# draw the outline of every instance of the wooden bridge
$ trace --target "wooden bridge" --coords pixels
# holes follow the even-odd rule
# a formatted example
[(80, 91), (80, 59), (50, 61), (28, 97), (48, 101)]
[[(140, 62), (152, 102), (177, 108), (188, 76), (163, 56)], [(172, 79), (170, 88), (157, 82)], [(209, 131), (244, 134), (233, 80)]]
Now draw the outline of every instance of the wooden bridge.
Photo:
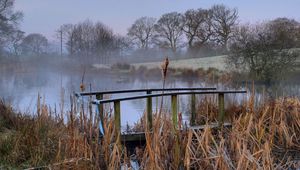
[[(122, 143), (127, 142), (135, 142), (145, 140), (145, 135), (143, 132), (130, 134), (121, 134), (121, 112), (120, 103), (123, 101), (143, 99), (146, 99), (146, 124), (151, 132), (152, 126), (152, 98), (156, 97), (167, 96), (171, 96), (171, 106), (172, 120), (175, 127), (177, 128), (178, 122), (178, 107), (177, 102), (178, 96), (183, 95), (191, 95), (191, 100), (190, 107), (191, 111), (190, 128), (200, 128), (195, 126), (196, 110), (196, 95), (207, 94), (213, 94), (218, 95), (218, 111), (219, 109), (218, 118), (218, 123), (211, 126), (214, 127), (218, 127), (230, 124), (224, 124), (225, 111), (224, 106), (225, 106), (224, 95), (227, 94), (244, 93), (248, 92), (244, 90), (217, 90), (213, 87), (204, 87), (202, 88), (167, 88), (163, 89), (159, 88), (149, 89), (118, 90), (112, 91), (87, 92), (79, 93), (75, 93), (76, 97), (85, 96), (95, 96), (97, 100), (93, 100), (92, 103), (98, 106), (99, 114), (101, 122), (104, 120), (104, 109), (103, 104), (108, 103), (113, 103), (114, 109), (114, 118), (115, 130), (116, 134), (121, 136)], [(108, 99), (103, 99), (103, 95), (108, 94), (134, 93), (138, 92), (145, 92), (145, 95), (135, 95), (127, 97), (123, 97)], [(152, 93), (154, 92), (162, 92), (160, 93)]]

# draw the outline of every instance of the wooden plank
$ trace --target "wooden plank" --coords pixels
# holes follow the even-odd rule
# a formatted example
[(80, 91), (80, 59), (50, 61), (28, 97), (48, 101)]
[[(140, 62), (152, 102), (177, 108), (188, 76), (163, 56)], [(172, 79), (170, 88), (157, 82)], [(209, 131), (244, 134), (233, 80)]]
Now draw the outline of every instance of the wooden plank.
[[(212, 123), (210, 124), (197, 126), (193, 126), (189, 127), (189, 129), (196, 130), (202, 130), (208, 127), (209, 128), (214, 129), (215, 128), (219, 128), (220, 124), (219, 126), (219, 123)], [(228, 122), (227, 122), (223, 123), (224, 128), (225, 127), (229, 127), (233, 125), (232, 124)]]
[(121, 141), (123, 142), (127, 142), (140, 141), (144, 141), (146, 140), (145, 135), (145, 133), (143, 132), (138, 133), (124, 134), (121, 135)]
[[(147, 99), (147, 114), (146, 112), (147, 123), (148, 129), (151, 130), (152, 128), (152, 99), (153, 98), (149, 97)], [(151, 94), (151, 93), (150, 89), (148, 92), (147, 90), (147, 94)]]
[[(121, 141), (124, 142), (142, 141), (144, 141), (146, 140), (145, 136), (145, 132), (133, 132), (135, 133), (122, 134), (121, 137)], [(218, 128), (219, 128), (219, 124), (217, 121), (216, 123), (206, 124), (208, 125), (193, 126), (189, 127), (189, 129), (196, 130), (203, 130), (208, 127), (209, 128), (213, 129)], [(225, 127), (231, 127), (232, 125), (231, 123), (227, 122), (226, 122), (222, 125)]]

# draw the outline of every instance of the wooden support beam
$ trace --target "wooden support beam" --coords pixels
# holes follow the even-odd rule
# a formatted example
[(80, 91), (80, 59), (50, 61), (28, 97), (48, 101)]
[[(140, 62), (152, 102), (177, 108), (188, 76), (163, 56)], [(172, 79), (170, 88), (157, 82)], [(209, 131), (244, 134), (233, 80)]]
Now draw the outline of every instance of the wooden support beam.
[(195, 125), (196, 115), (196, 95), (195, 94), (191, 94), (191, 112), (190, 125), (193, 126)]
[[(147, 111), (146, 116), (148, 129), (149, 131), (152, 130), (152, 97), (147, 97)], [(151, 93), (150, 89), (148, 92), (147, 90), (147, 94), (151, 94)]]
[(114, 119), (115, 127), (116, 137), (118, 137), (121, 133), (121, 117), (120, 113), (121, 115), (120, 105), (120, 101), (115, 101), (114, 104)]
[(218, 117), (220, 125), (223, 125), (225, 116), (225, 111), (224, 106), (225, 108), (224, 103), (224, 93), (219, 93), (218, 96), (218, 101), (219, 115), (218, 114), (219, 118)]
[(174, 159), (176, 165), (174, 166), (178, 168), (178, 166), (180, 162), (180, 155), (179, 138), (178, 133), (176, 131), (178, 127), (178, 114), (177, 95), (171, 95), (171, 109), (172, 115), (173, 127), (173, 131), (175, 140), (174, 151), (174, 157), (175, 161)]
[[(104, 109), (103, 104), (99, 104), (98, 106), (97, 104), (100, 119), (101, 123), (102, 124), (104, 133), (105, 133), (104, 124), (103, 125), (104, 121)], [(103, 98), (103, 94), (96, 94), (96, 99), (98, 100), (102, 100)]]
[(174, 127), (175, 128), (179, 127), (178, 126), (178, 112), (177, 108), (178, 110), (177, 103), (177, 95), (171, 95), (171, 105), (172, 119)]

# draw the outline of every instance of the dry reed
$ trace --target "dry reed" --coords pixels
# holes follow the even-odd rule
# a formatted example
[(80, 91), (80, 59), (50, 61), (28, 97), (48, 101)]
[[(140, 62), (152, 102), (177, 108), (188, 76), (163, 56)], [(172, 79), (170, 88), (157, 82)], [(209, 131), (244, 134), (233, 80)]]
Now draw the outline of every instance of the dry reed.
[[(254, 108), (253, 100), (246, 101), (242, 106), (231, 106), (225, 111), (230, 114), (227, 119), (231, 121), (233, 127), (220, 130), (211, 128), (207, 126), (202, 130), (180, 130), (174, 129), (168, 113), (162, 113), (161, 117), (154, 116), (154, 125), (152, 133), (147, 129), (145, 133), (147, 141), (145, 147), (137, 147), (135, 154), (135, 159), (139, 164), (140, 169), (178, 169), (182, 168), (189, 169), (274, 169), (299, 168), (300, 156), (300, 102), (298, 98), (280, 98), (273, 101), (269, 101)], [(77, 108), (76, 104), (71, 105), (71, 110), (67, 112), (68, 118), (65, 123), (60, 114), (54, 114), (52, 110), (40, 101), (39, 115), (31, 116), (15, 113), (11, 107), (6, 105), (2, 102), (0, 106), (0, 168), (23, 168), (42, 167), (46, 169), (117, 169), (123, 166), (130, 167), (130, 156), (125, 147), (118, 145), (118, 139), (115, 137), (113, 119), (106, 114), (104, 119), (105, 137), (99, 137), (98, 118), (89, 106)], [(213, 115), (217, 115), (217, 110), (211, 100), (204, 100), (199, 103), (197, 122), (208, 124), (214, 121)], [(80, 116), (76, 116), (77, 111), (81, 112)], [(75, 103), (75, 99), (71, 97), (72, 103)]]

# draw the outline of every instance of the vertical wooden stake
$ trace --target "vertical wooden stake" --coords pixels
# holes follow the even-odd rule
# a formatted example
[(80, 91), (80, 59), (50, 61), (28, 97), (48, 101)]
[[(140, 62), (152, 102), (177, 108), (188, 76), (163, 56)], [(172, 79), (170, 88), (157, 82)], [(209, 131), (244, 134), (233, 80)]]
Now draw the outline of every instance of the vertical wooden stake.
[[(147, 124), (149, 131), (152, 130), (152, 97), (147, 97), (147, 112), (146, 114)], [(151, 91), (147, 91), (147, 94), (151, 94)]]
[[(98, 106), (98, 110), (101, 123), (102, 124), (104, 133), (105, 133), (104, 124), (104, 109), (103, 104), (99, 104)], [(103, 98), (103, 94), (96, 94), (96, 99), (98, 100), (102, 100)]]
[(193, 94), (191, 96), (191, 114), (190, 125), (193, 126), (195, 125), (196, 113), (196, 96), (197, 95)]
[(178, 109), (177, 104), (177, 95), (172, 95), (171, 98), (171, 107), (172, 115), (173, 125), (175, 129), (178, 127), (178, 117), (177, 119), (178, 115), (177, 107)]
[(225, 114), (224, 103), (224, 93), (219, 93), (218, 96), (218, 100), (219, 114), (219, 124), (222, 125), (223, 125), (224, 121)]
[(116, 137), (118, 138), (121, 133), (121, 122), (120, 107), (120, 101), (115, 101), (114, 104), (114, 115), (115, 131)]
[(178, 110), (177, 103), (177, 95), (172, 95), (171, 98), (171, 109), (172, 113), (173, 127), (174, 127), (173, 130), (174, 135), (175, 139), (174, 154), (175, 163), (177, 167), (177, 169), (180, 163), (180, 150), (179, 139), (179, 135), (180, 134), (176, 133), (176, 129), (178, 128), (178, 112), (177, 108)]

